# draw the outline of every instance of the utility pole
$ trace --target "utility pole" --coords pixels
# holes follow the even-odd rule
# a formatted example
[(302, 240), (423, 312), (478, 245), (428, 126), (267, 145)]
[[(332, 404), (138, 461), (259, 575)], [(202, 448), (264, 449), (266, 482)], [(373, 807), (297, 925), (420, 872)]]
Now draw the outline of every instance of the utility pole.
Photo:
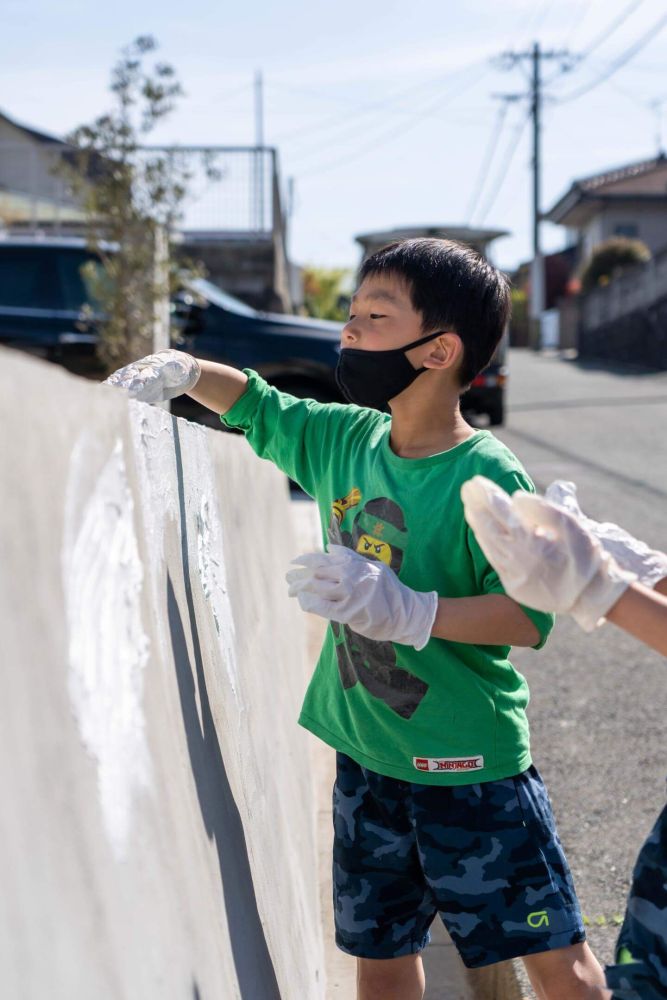
[(540, 237), (541, 172), (540, 151), (541, 86), (540, 69), (540, 52), (539, 43), (535, 41), (532, 53), (532, 68), (531, 111), (533, 126), (533, 155), (532, 159), (533, 171), (533, 260), (531, 280), (531, 316), (535, 321), (539, 319), (545, 307), (545, 291), (544, 268)]
[(255, 145), (256, 149), (254, 158), (255, 164), (255, 218), (257, 231), (264, 231), (264, 185), (265, 181), (264, 172), (264, 117), (263, 94), (263, 79), (261, 70), (255, 73)]
[(545, 281), (543, 259), (540, 236), (541, 206), (541, 118), (542, 96), (541, 64), (543, 59), (560, 61), (562, 69), (570, 69), (574, 62), (574, 57), (566, 50), (553, 50), (545, 51), (540, 48), (539, 42), (535, 42), (531, 50), (520, 52), (504, 52), (500, 58), (502, 68), (510, 69), (525, 60), (529, 60), (532, 65), (530, 92), (519, 95), (508, 95), (514, 98), (529, 97), (533, 130), (532, 159), (532, 250), (530, 315), (536, 326), (545, 307)]
[(263, 77), (261, 71), (257, 71), (255, 75), (255, 145), (261, 148), (264, 144), (264, 119), (263, 96)]
[(667, 103), (665, 98), (649, 101), (648, 106), (655, 115), (656, 123), (656, 131), (655, 135), (656, 147), (656, 156), (664, 156), (665, 152), (663, 140), (663, 108), (665, 103)]

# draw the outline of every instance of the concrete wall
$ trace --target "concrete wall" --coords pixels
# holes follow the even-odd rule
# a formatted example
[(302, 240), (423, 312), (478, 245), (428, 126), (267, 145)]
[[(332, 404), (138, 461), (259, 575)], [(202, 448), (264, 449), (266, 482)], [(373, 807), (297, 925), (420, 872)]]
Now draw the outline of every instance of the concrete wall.
[(657, 370), (667, 370), (667, 294), (647, 307), (614, 317), (593, 328), (580, 327), (578, 341), (579, 357), (583, 359), (595, 359), (644, 367)]
[(593, 330), (603, 325), (640, 310), (649, 308), (667, 295), (667, 252), (663, 252), (644, 264), (640, 264), (624, 270), (621, 274), (604, 286), (600, 286), (583, 297), (581, 307), (581, 325), (584, 330)]
[(2, 516), (0, 520), (0, 770), (3, 795), (0, 813), (0, 964), (3, 996), (26, 1000), (277, 999), (321, 1000), (324, 992), (309, 738), (295, 723), (305, 679), (302, 621), (284, 592), (283, 573), (294, 551), (285, 481), (271, 466), (256, 459), (242, 439), (175, 420), (159, 409), (127, 401), (120, 392), (76, 379), (57, 368), (4, 349), (0, 354), (0, 410), (2, 433)]

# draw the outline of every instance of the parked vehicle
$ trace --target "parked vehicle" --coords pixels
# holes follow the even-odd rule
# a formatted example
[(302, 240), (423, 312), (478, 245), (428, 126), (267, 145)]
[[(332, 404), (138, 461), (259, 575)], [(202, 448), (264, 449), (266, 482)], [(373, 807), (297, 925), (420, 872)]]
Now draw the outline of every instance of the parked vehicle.
[[(341, 323), (257, 311), (203, 278), (186, 281), (171, 303), (173, 332), (178, 347), (207, 359), (256, 370), (277, 387), (292, 394), (327, 402), (342, 400), (334, 376), (339, 350)], [(82, 239), (46, 237), (13, 237), (0, 239), (0, 343), (26, 350), (60, 364), (77, 373), (94, 377), (102, 375), (94, 352), (101, 316), (96, 310), (82, 271), (83, 265), (94, 258)], [(504, 352), (500, 354), (464, 397), (463, 409), (475, 413), (488, 413), (491, 424), (503, 422)], [(219, 422), (195, 402), (185, 398), (174, 403), (173, 412), (219, 426)]]
[(487, 415), (490, 426), (503, 425), (505, 417), (505, 388), (508, 374), (507, 361), (507, 335), (505, 334), (489, 365), (474, 380), (468, 392), (463, 396), (461, 405), (464, 413), (476, 415)]

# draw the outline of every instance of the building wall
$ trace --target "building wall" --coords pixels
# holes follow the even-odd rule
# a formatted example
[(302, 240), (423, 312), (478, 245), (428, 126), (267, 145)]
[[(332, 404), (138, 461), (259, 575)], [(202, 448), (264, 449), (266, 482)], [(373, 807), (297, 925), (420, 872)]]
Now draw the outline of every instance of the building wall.
[[(587, 257), (596, 245), (615, 235), (630, 235), (643, 241), (654, 254), (667, 248), (667, 203), (663, 206), (647, 204), (643, 205), (635, 202), (625, 205), (617, 205), (605, 207), (591, 221), (582, 232), (583, 256)], [(637, 228), (635, 234), (625, 231), (629, 225)]]
[(65, 179), (59, 171), (63, 146), (58, 143), (43, 143), (0, 116), (0, 224), (10, 225), (35, 224), (42, 222), (52, 223), (61, 218), (82, 218), (82, 213), (70, 196)]
[(183, 254), (193, 259), (202, 261), (205, 266), (209, 279), (226, 291), (257, 309), (281, 313), (292, 312), (292, 299), (287, 273), (276, 269), (276, 258), (280, 251), (276, 246), (270, 234), (253, 236), (252, 235), (233, 237), (223, 233), (209, 238), (195, 238), (187, 232), (180, 246)]
[(0, 962), (3, 997), (58, 1000), (201, 1000), (212, 997), (228, 1000), (323, 1000), (325, 993), (318, 903), (310, 740), (295, 722), (306, 681), (302, 615), (286, 593), (284, 573), (294, 553), (286, 481), (269, 463), (258, 461), (242, 438), (174, 419), (160, 409), (128, 401), (120, 391), (75, 378), (56, 367), (3, 348), (0, 352), (0, 416), (3, 427), (0, 612), (3, 625), (0, 682), (0, 770), (3, 798), (0, 814)]

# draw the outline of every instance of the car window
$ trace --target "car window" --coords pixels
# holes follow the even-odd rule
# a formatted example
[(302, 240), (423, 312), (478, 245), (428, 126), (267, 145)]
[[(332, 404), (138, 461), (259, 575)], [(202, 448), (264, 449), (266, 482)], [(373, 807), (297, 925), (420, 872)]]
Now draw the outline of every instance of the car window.
[(63, 296), (64, 309), (78, 312), (84, 304), (95, 305), (94, 286), (84, 265), (96, 264), (100, 267), (99, 262), (92, 256), (81, 251), (59, 251), (56, 256), (56, 269)]
[(53, 269), (52, 256), (36, 248), (14, 247), (0, 248), (0, 307), (40, 309), (60, 309), (62, 306)]
[(187, 288), (211, 303), (231, 312), (247, 316), (257, 316), (257, 311), (245, 303), (224, 291), (214, 284), (204, 279), (198, 278), (186, 281)]

